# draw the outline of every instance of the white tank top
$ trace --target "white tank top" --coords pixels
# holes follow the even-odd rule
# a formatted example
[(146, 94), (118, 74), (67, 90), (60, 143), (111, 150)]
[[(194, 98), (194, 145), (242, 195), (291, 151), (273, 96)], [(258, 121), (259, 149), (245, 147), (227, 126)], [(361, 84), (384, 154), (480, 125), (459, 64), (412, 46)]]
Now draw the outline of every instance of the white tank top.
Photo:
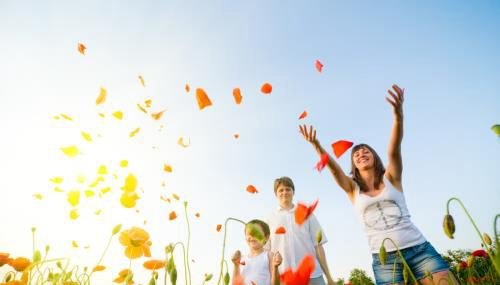
[(254, 257), (246, 256), (242, 258), (242, 263), (245, 265), (241, 265), (241, 274), (244, 279), (246, 285), (271, 285), (271, 277), (270, 272), (268, 251), (263, 251), (262, 253)]
[[(418, 229), (411, 221), (404, 197), (403, 192), (396, 189), (384, 175), (383, 180), (385, 187), (377, 196), (371, 197), (361, 192), (358, 184), (356, 183), (354, 198), (354, 205), (360, 221), (368, 238), (369, 247), (372, 253), (378, 253), (383, 240), (390, 237), (400, 249), (411, 247), (423, 243), (426, 239)], [(383, 243), (388, 252), (397, 250), (391, 241), (388, 240)]]

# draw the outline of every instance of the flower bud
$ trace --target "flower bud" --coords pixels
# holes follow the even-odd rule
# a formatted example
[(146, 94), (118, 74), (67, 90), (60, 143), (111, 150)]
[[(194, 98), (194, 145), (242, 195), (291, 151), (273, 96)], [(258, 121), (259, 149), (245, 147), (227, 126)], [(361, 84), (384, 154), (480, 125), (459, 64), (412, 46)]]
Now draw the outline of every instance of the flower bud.
[(490, 237), (487, 233), (483, 233), (483, 239), (487, 245), (491, 245), (492, 243), (492, 241)]
[(385, 265), (387, 261), (387, 252), (385, 247), (382, 243), (382, 245), (379, 250), (379, 255), (380, 261), (382, 265)]
[(447, 214), (448, 215), (445, 215), (443, 222), (443, 228), (446, 235), (451, 239), (455, 238), (453, 236), (453, 235), (455, 232), (455, 224), (452, 216)]

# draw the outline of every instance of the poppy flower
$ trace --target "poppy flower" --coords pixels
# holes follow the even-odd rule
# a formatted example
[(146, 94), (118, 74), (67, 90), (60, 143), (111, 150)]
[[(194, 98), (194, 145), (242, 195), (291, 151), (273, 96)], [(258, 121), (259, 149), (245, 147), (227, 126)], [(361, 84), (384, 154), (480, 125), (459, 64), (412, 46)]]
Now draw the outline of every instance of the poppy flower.
[(317, 200), (310, 206), (308, 206), (302, 203), (298, 203), (297, 207), (295, 211), (295, 221), (298, 225), (302, 225), (309, 217), (313, 212), (318, 204), (319, 200)]
[(296, 271), (294, 271), (289, 267), (284, 273), (280, 275), (280, 281), (286, 285), (308, 285), (311, 275), (314, 270), (315, 264), (314, 257), (311, 255), (306, 255), (301, 261)]
[(275, 234), (284, 234), (286, 233), (286, 229), (282, 226), (281, 226), (277, 228), (275, 232)]
[(106, 268), (105, 266), (101, 265), (97, 265), (93, 268), (92, 272), (96, 272), (105, 270)]
[(121, 271), (120, 271), (118, 275), (119, 276), (112, 281), (115, 283), (124, 283), (128, 278), (127, 285), (131, 285), (134, 284), (132, 271), (128, 270), (129, 269), (125, 269)]
[(266, 94), (270, 94), (272, 91), (272, 86), (271, 84), (266, 82), (267, 83), (264, 83), (261, 87), (261, 89), (260, 89), (262, 93)]
[(488, 255), (486, 251), (482, 249), (479, 249), (474, 251), (470, 254), (473, 256), (478, 257), (487, 257)]
[(203, 110), (204, 108), (212, 105), (212, 103), (206, 92), (201, 88), (197, 88), (196, 91), (196, 97), (198, 105), (200, 110)]
[(18, 272), (22, 272), (23, 271), (31, 265), (31, 261), (27, 258), (23, 257), (18, 257), (14, 259), (11, 259), (8, 264), (12, 267)]
[(122, 231), (119, 238), (120, 243), (125, 247), (125, 254), (128, 258), (133, 259), (139, 258), (143, 256), (150, 257), (151, 255), (149, 246), (150, 247), (152, 243), (149, 239), (149, 234), (144, 230), (137, 227), (133, 227), (129, 229)]
[(0, 267), (6, 264), (8, 264), (11, 259), (10, 257), (9, 259), (9, 253), (0, 252)]
[(143, 263), (144, 268), (148, 269), (149, 270), (155, 270), (166, 267), (165, 266), (165, 262), (162, 260), (158, 260), (152, 259)]
[(335, 142), (331, 145), (333, 149), (333, 151), (336, 157), (338, 158), (350, 148), (353, 144), (352, 142), (344, 140), (340, 140), (336, 142)]

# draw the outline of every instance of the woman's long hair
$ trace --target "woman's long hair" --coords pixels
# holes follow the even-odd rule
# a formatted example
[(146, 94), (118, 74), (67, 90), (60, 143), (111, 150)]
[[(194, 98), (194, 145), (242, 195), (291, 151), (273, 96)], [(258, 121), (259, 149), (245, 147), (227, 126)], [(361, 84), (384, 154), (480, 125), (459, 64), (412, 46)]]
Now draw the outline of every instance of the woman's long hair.
[(365, 192), (369, 189), (366, 183), (361, 176), (358, 169), (355, 166), (353, 157), (355, 152), (360, 149), (365, 148), (369, 150), (373, 154), (374, 160), (375, 175), (374, 186), (377, 189), (383, 179), (383, 176), (385, 172), (385, 168), (380, 158), (373, 148), (366, 144), (359, 144), (354, 146), (351, 152), (351, 170), (350, 174), (351, 174), (353, 179), (359, 186), (361, 192)]

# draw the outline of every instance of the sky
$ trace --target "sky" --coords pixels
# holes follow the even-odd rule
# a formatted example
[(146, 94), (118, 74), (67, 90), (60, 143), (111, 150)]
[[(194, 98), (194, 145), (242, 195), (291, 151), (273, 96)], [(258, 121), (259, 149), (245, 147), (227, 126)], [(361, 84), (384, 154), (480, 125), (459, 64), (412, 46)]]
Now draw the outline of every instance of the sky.
[[(392, 117), (391, 108), (384, 98), (387, 89), (394, 83), (405, 88), (403, 156), (403, 188), (413, 221), (439, 252), (458, 248), (478, 249), (481, 242), (459, 204), (450, 205), (458, 230), (452, 241), (443, 234), (442, 223), (448, 198), (460, 197), (482, 232), (493, 233), (493, 219), (499, 209), (500, 139), (489, 129), (500, 122), (500, 37), (498, 33), (500, 5), (497, 1), (150, 1), (0, 1), (0, 85), (2, 136), (0, 143), (1, 202), (0, 250), (15, 256), (32, 256), (31, 228), (36, 226), (36, 248), (42, 249), (50, 243), (50, 258), (65, 258), (73, 265), (94, 267), (104, 248), (114, 225), (121, 224), (124, 230), (138, 225), (151, 235), (153, 258), (163, 258), (166, 244), (188, 239), (182, 201), (187, 201), (191, 233), (190, 254), (193, 282), (202, 282), (205, 273), (218, 274), (223, 234), (214, 228), (230, 217), (246, 220), (265, 217), (278, 206), (272, 189), (275, 177), (290, 176), (296, 185), (295, 200), (310, 203), (320, 199), (315, 213), (328, 239), (325, 250), (333, 278), (347, 278), (351, 270), (359, 267), (372, 276), (369, 246), (351, 204), (327, 171), (316, 172), (317, 153), (298, 133), (298, 124), (313, 124), (324, 147), (331, 152), (331, 143), (341, 139), (373, 146), (385, 162)], [(113, 189), (104, 198), (82, 196), (77, 220), (70, 220), (67, 194), (54, 192), (50, 177), (64, 176), (63, 191), (86, 190), (100, 165), (106, 165), (109, 171), (105, 183)], [(129, 262), (115, 236), (102, 263), (109, 268), (93, 276), (95, 283), (109, 283)], [(140, 199), (134, 209), (123, 208), (119, 201), (123, 179), (131, 172), (138, 178)], [(229, 222), (226, 259), (237, 249), (246, 250), (241, 224)], [(193, 89), (204, 88), (214, 105), (199, 111)], [(149, 112), (166, 111), (158, 122), (140, 111), (136, 105), (150, 98), (153, 102)], [(138, 282), (148, 282), (142, 258), (131, 262)], [(59, 148), (76, 144), (83, 153), (72, 159), (64, 155)], [(96, 107), (95, 102), (101, 87), (107, 90), (107, 102)], [(241, 105), (235, 104), (231, 91), (238, 86), (244, 96)], [(337, 160), (346, 172), (350, 171), (349, 152)], [(273, 84), (272, 94), (262, 95), (259, 87), (266, 82)], [(170, 197), (175, 192), (181, 201), (164, 202), (159, 196)], [(245, 191), (247, 184), (255, 185), (260, 192), (254, 195)], [(125, 117), (120, 122), (110, 115), (119, 109)], [(313, 66), (317, 59), (325, 65), (321, 74)], [(93, 142), (82, 140), (81, 131), (92, 134)], [(86, 44), (85, 56), (77, 52), (77, 43)], [(72, 116), (72, 121), (53, 119), (63, 113)], [(180, 136), (190, 143), (187, 148), (176, 144)], [(169, 222), (168, 214), (175, 210), (179, 218)], [(163, 172), (164, 163), (172, 166), (172, 173)], [(305, 109), (309, 115), (302, 121), (297, 118)], [(129, 160), (126, 169), (118, 166), (120, 160)], [(130, 139), (129, 132), (140, 127), (139, 133)], [(41, 201), (32, 197), (36, 192), (43, 195)], [(145, 79), (145, 88), (139, 83), (139, 74)], [(187, 94), (185, 84), (192, 86)]]

